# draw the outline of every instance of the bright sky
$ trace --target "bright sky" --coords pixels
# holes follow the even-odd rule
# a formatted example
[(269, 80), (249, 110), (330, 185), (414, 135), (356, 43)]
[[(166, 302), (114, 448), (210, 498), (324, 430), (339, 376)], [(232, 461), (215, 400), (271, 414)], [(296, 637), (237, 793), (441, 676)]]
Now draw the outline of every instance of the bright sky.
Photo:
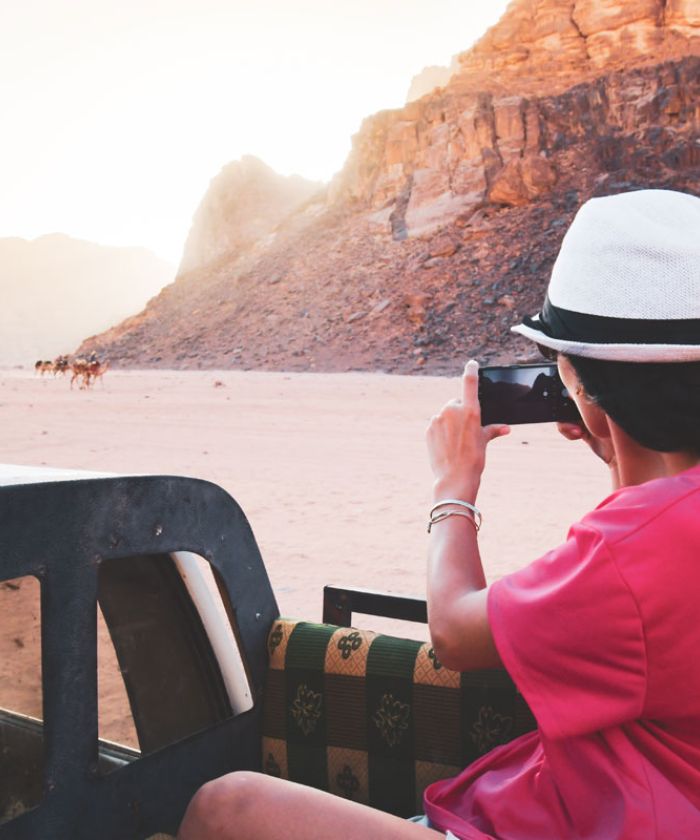
[(99, 0), (6, 0), (0, 8), (0, 236), (32, 237), (56, 231), (106, 244), (143, 245), (176, 264), (196, 207), (210, 180), (224, 164), (247, 153), (258, 156), (280, 173), (327, 181), (342, 166), (362, 119), (380, 109), (402, 106), (412, 77), (428, 64), (447, 65), (453, 55), (468, 48), (502, 14), (508, 0)]

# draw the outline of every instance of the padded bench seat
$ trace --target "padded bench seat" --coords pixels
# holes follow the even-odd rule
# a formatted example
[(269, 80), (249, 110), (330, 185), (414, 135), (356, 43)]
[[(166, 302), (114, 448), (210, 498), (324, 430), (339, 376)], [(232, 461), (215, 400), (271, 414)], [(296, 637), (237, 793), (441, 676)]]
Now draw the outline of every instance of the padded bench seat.
[(423, 812), (422, 791), (430, 782), (453, 775), (491, 749), (537, 727), (527, 704), (503, 669), (458, 674), (440, 664), (430, 644), (350, 628), (281, 619), (273, 623), (268, 640), (269, 664), (263, 714), (262, 769), (269, 774), (307, 784), (404, 817)]

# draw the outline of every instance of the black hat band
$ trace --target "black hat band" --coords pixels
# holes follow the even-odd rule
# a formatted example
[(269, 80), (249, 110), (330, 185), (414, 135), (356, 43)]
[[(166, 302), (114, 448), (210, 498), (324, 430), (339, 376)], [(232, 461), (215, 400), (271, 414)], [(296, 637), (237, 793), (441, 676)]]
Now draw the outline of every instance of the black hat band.
[(547, 295), (538, 321), (526, 316), (522, 320), (526, 326), (539, 331), (551, 338), (563, 341), (596, 344), (700, 345), (700, 319), (636, 319), (613, 317), (581, 313), (554, 306)]

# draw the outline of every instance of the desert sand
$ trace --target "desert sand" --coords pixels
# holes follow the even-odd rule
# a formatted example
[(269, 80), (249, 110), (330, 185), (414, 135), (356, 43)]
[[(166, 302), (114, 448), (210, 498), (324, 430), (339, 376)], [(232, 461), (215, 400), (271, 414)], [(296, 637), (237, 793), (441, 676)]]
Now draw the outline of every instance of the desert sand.
[[(320, 621), (322, 586), (327, 583), (346, 584), (416, 595), (423, 595), (431, 480), (423, 437), (430, 416), (460, 391), (458, 379), (367, 374), (297, 374), (227, 371), (109, 371), (103, 384), (89, 391), (71, 390), (67, 379), (36, 376), (32, 371), (0, 371), (1, 462), (124, 473), (181, 474), (207, 479), (224, 487), (241, 504), (253, 528), (283, 615)], [(564, 539), (569, 525), (609, 493), (607, 471), (582, 444), (565, 441), (551, 425), (513, 427), (512, 434), (491, 444), (479, 502), (485, 518), (479, 541), (487, 577), (491, 581), (524, 565)], [(12, 706), (13, 692), (23, 691), (23, 711), (40, 715), (38, 679), (31, 676), (31, 664), (37, 662), (37, 630), (27, 619), (36, 609), (29, 604), (19, 611), (17, 590), (0, 585), (1, 630), (0, 655), (6, 666), (0, 678), (0, 705)], [(116, 740), (133, 742), (121, 684), (105, 631), (99, 656), (106, 669), (100, 680), (101, 734)], [(426, 637), (425, 627), (357, 616), (356, 624), (419, 638)], [(20, 665), (21, 685), (17, 683), (17, 669), (8, 665), (12, 658)], [(25, 582), (18, 592), (31, 592)]]

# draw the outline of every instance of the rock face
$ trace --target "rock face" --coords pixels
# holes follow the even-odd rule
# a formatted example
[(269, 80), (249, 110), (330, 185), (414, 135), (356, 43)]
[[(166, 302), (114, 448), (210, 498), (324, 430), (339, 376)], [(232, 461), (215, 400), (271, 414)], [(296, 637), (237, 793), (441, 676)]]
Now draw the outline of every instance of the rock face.
[[(423, 234), (478, 207), (485, 199), (512, 206), (545, 195), (557, 182), (557, 173), (549, 160), (562, 142), (570, 142), (595, 126), (611, 135), (635, 132), (637, 119), (652, 126), (656, 118), (673, 125), (673, 108), (694, 109), (693, 102), (649, 102), (656, 97), (674, 99), (679, 91), (672, 78), (642, 82), (643, 89), (630, 87), (629, 70), (700, 53), (700, 1), (635, 0), (623, 3), (606, 0), (514, 0), (503, 19), (468, 52), (458, 58), (459, 67), (447, 89), (398, 111), (381, 113), (366, 120), (355, 139), (350, 161), (331, 189), (335, 201), (355, 200), (379, 211), (377, 219), (391, 220), (399, 235)], [(579, 92), (570, 118), (552, 127), (542, 99), (574, 89)], [(580, 88), (587, 81), (590, 94)]]
[[(214, 256), (205, 269), (186, 271), (138, 316), (80, 348), (106, 351), (126, 365), (223, 366), (337, 370), (374, 369), (443, 373), (456, 371), (468, 354), (490, 361), (510, 361), (532, 350), (507, 331), (510, 325), (538, 308), (562, 235), (578, 206), (589, 197), (650, 186), (700, 192), (700, 12), (698, 0), (633, 0), (630, 4), (605, 0), (513, 0), (502, 20), (471, 50), (459, 57), (459, 69), (448, 85), (398, 110), (379, 113), (364, 121), (344, 169), (324, 193), (315, 195), (293, 211), (279, 211), (277, 228), (259, 233), (247, 221), (233, 231), (223, 225), (215, 201), (194, 223), (199, 232), (185, 251), (205, 256), (183, 261), (183, 269)], [(257, 240), (231, 249), (229, 236), (242, 243), (244, 234)], [(236, 200), (225, 189), (220, 202)]]
[(312, 195), (322, 189), (323, 185), (308, 181), (298, 176), (284, 177), (253, 156), (245, 156), (241, 160), (228, 164), (212, 181), (194, 216), (193, 224), (186, 242), (180, 267), (180, 274), (202, 268), (225, 255), (245, 250), (271, 233), (284, 217), (296, 209)]
[(460, 74), (466, 86), (482, 86), (489, 77), (511, 87), (534, 90), (541, 86), (568, 86), (574, 76), (580, 80), (603, 70), (626, 68), (632, 63), (657, 63), (661, 60), (673, 59), (686, 52), (689, 46), (688, 41), (698, 37), (698, 5), (696, 0), (514, 0), (501, 21), (488, 32), (474, 48), (460, 57)]

